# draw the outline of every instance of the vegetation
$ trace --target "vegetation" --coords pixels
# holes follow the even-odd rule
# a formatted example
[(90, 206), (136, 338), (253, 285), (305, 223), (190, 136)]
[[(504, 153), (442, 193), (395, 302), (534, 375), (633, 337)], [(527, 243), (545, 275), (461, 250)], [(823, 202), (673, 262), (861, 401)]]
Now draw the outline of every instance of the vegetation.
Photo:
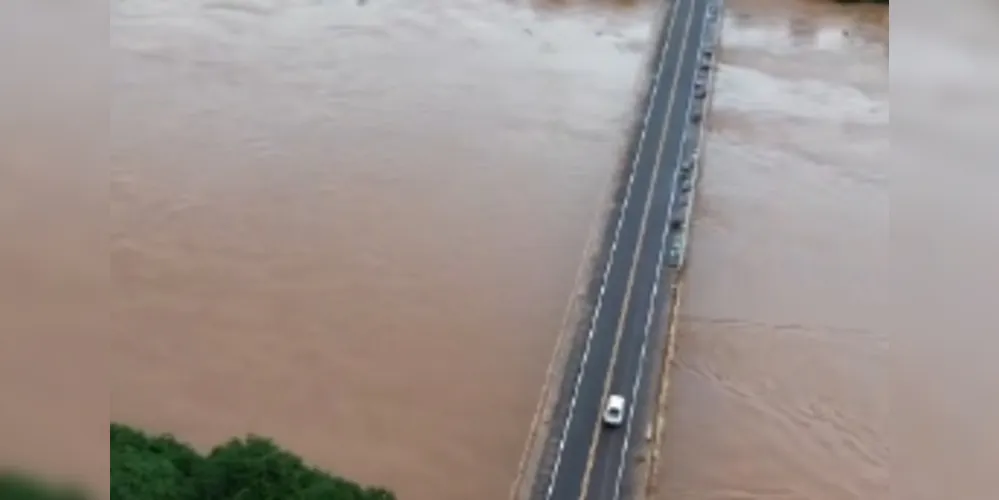
[[(395, 495), (385, 489), (362, 486), (305, 464), (301, 458), (275, 445), (270, 439), (254, 436), (231, 440), (203, 455), (169, 435), (151, 435), (124, 425), (111, 423), (110, 447), (111, 500), (396, 500)], [(90, 500), (78, 491), (56, 489), (20, 474), (0, 474), (0, 500)]]
[(367, 488), (307, 465), (298, 457), (276, 446), (270, 439), (254, 436), (232, 440), (217, 447), (204, 456), (168, 435), (152, 436), (124, 425), (111, 424), (111, 500), (395, 500), (394, 494), (381, 488)]
[(44, 483), (26, 474), (12, 471), (0, 472), (0, 500), (90, 500), (82, 491)]

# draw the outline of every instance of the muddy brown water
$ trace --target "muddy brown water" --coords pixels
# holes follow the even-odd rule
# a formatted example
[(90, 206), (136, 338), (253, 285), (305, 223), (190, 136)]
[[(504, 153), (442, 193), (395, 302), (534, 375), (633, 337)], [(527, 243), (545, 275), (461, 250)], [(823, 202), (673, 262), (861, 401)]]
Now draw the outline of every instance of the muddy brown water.
[(691, 257), (680, 309), (676, 360), (672, 374), (658, 481), (659, 498), (693, 500), (754, 499), (835, 500), (888, 498), (888, 334), (882, 326), (887, 281), (889, 132), (887, 30), (880, 23), (879, 9), (848, 9), (805, 2), (752, 2), (731, 0), (722, 38), (722, 57), (692, 235)]
[[(997, 8), (996, 3), (966, 0), (959, 9), (937, 10), (931, 4), (917, 3), (892, 35), (893, 43), (906, 49), (894, 52), (892, 64), (892, 100), (900, 102), (893, 117), (892, 149), (904, 181), (892, 188), (892, 253), (894, 325), (892, 348), (892, 492), (895, 497), (919, 499), (956, 498), (991, 499), (999, 492), (999, 477), (994, 473), (999, 460), (999, 370), (995, 361), (999, 345), (994, 334), (999, 316), (994, 291), (999, 279), (999, 268), (993, 261), (999, 249), (995, 187), (999, 182), (999, 151), (995, 139), (995, 113), (999, 83)], [(924, 230), (927, 222), (941, 228), (928, 238)]]
[[(649, 2), (370, 1), (365, 3), (261, 0), (129, 0), (111, 6), (111, 417), (174, 433), (203, 447), (247, 431), (267, 434), (323, 466), (365, 482), (385, 484), (409, 499), (503, 498), (513, 477), (553, 346), (578, 279), (577, 272), (621, 151), (656, 6)], [(839, 9), (813, 3), (731, 1), (687, 282), (660, 483), (664, 498), (701, 499), (766, 498), (821, 500), (886, 498), (886, 336), (873, 327), (886, 218), (887, 28), (872, 9)], [(86, 442), (65, 426), (87, 403), (73, 385), (104, 381), (63, 373), (58, 387), (31, 357), (52, 350), (36, 333), (98, 323), (85, 314), (98, 309), (91, 287), (107, 269), (93, 264), (107, 247), (84, 253), (81, 241), (104, 230), (69, 205), (105, 177), (69, 168), (74, 159), (57, 157), (72, 135), (22, 128), (16, 147), (4, 143), (0, 199), (3, 338), (0, 371), (4, 391), (26, 403), (4, 411), (0, 435), (25, 446), (6, 447), (0, 459), (44, 464), (44, 457), (15, 451), (53, 433), (72, 451), (48, 462), (57, 470), (84, 470)], [(25, 90), (2, 104), (23, 118), (42, 109)], [(83, 336), (58, 339), (66, 356), (100, 348)], [(26, 7), (18, 19), (44, 24), (47, 6)], [(74, 395), (52, 403), (39, 384)], [(64, 167), (55, 173), (30, 167), (35, 163)], [(31, 204), (32, 217), (14, 209)]]
[[(0, 468), (16, 466), (34, 470), (45, 469), (107, 486), (108, 398), (107, 364), (108, 292), (106, 143), (107, 103), (99, 101), (106, 92), (106, 66), (100, 66), (102, 50), (86, 43), (93, 39), (94, 14), (77, 5), (12, 0), (0, 3), (0, 102), (0, 444)], [(80, 40), (79, 46), (67, 47), (66, 40)]]
[(116, 287), (112, 415), (158, 429), (169, 429), (203, 446), (246, 431), (265, 433), (317, 463), (360, 481), (389, 485), (404, 498), (498, 498), (509, 489), (589, 234), (613, 171), (647, 37), (649, 6), (591, 3), (512, 5), (499, 2), (276, 2), (238, 1), (123, 2), (113, 12), (112, 276)]

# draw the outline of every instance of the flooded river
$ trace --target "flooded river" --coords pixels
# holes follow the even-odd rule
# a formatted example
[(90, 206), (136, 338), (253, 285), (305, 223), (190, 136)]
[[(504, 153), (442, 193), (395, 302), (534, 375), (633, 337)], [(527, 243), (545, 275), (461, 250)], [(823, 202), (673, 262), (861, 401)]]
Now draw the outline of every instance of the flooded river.
[(658, 480), (659, 498), (691, 500), (888, 500), (888, 333), (882, 324), (887, 290), (889, 132), (887, 26), (877, 9), (845, 9), (821, 3), (730, 1), (722, 42), (722, 58), (693, 230), (690, 265), (680, 309), (681, 320)]
[[(312, 0), (130, 0), (111, 4), (111, 417), (174, 433), (204, 447), (246, 431), (268, 434), (316, 463), (362, 481), (388, 485), (406, 499), (458, 500), (504, 498), (515, 472), (546, 370), (624, 142), (655, 13), (655, 2), (566, 1), (504, 2), (494, 0), (325, 2)], [(876, 327), (887, 247), (887, 27), (874, 10), (829, 8), (812, 3), (733, 0), (726, 19), (724, 54), (697, 213), (659, 485), (664, 499), (887, 499), (886, 376), (887, 335)], [(4, 389), (31, 403), (4, 413), (0, 436), (26, 443), (60, 425), (56, 419), (86, 405), (70, 397), (56, 407), (35, 389), (48, 373), (25, 361), (48, 348), (31, 333), (80, 325), (96, 297), (83, 283), (100, 277), (78, 242), (101, 231), (83, 212), (66, 209), (82, 188), (103, 182), (55, 155), (72, 136), (34, 128), (0, 153), (19, 160), (1, 168), (0, 259), (5, 324), (18, 325), (3, 340), (26, 349), (1, 351)], [(1, 105), (23, 117), (42, 109), (22, 92)], [(32, 170), (27, 151), (48, 151), (46, 165), (63, 165), (65, 171)], [(59, 340), (65, 351), (80, 354), (94, 343), (77, 336)], [(19, 20), (44, 24), (45, 5)], [(13, 211), (31, 202), (32, 218)], [(63, 466), (85, 455), (64, 453)], [(50, 420), (35, 417), (48, 403)]]
[(553, 3), (514, 5), (476, 0), (454, 2), (176, 1), (133, 0), (116, 4), (112, 16), (113, 79), (111, 189), (114, 302), (112, 415), (158, 429), (170, 429), (202, 446), (248, 431), (268, 434), (317, 463), (360, 481), (386, 484), (408, 499), (501, 498), (513, 479), (544, 376), (586, 246), (619, 155), (648, 34), (650, 6)]

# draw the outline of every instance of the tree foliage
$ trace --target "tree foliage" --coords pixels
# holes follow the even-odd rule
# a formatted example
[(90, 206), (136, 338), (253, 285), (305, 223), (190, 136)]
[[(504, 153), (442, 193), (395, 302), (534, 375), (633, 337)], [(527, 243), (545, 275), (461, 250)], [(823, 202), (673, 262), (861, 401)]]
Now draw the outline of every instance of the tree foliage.
[(168, 435), (150, 435), (122, 424), (111, 424), (111, 500), (396, 500), (391, 492), (378, 488), (367, 488), (308, 465), (299, 457), (279, 447), (269, 439), (257, 436), (233, 439), (215, 448), (204, 456)]
[(90, 500), (81, 490), (66, 487), (59, 485), (49, 484), (18, 471), (5, 471), (0, 473), (0, 500)]
[[(110, 452), (111, 500), (396, 500), (395, 495), (385, 489), (365, 487), (308, 465), (299, 457), (277, 446), (269, 439), (257, 436), (231, 440), (203, 455), (169, 435), (152, 435), (124, 425), (111, 423)], [(81, 492), (49, 485), (25, 474), (12, 472), (0, 474), (0, 500), (91, 500)]]

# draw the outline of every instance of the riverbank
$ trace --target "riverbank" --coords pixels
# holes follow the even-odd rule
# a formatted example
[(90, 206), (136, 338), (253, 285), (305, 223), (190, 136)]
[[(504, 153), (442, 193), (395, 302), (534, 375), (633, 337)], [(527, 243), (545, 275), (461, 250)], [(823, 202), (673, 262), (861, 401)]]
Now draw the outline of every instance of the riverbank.
[(203, 454), (171, 435), (153, 435), (123, 424), (112, 423), (110, 427), (111, 485), (111, 498), (125, 500), (242, 500), (272, 498), (321, 498), (325, 500), (395, 500), (396, 496), (388, 490), (377, 487), (366, 487), (307, 464), (295, 454), (281, 448), (269, 439), (258, 436), (231, 439)]
[[(362, 486), (309, 465), (294, 454), (281, 448), (271, 440), (258, 436), (232, 439), (203, 454), (169, 434), (155, 435), (113, 421), (110, 425), (110, 498), (117, 500), (245, 500), (269, 498), (321, 498), (325, 500), (395, 500), (396, 496), (384, 488)], [(0, 498), (12, 500), (96, 500), (100, 495), (83, 487), (44, 479), (38, 474), (0, 469)]]

